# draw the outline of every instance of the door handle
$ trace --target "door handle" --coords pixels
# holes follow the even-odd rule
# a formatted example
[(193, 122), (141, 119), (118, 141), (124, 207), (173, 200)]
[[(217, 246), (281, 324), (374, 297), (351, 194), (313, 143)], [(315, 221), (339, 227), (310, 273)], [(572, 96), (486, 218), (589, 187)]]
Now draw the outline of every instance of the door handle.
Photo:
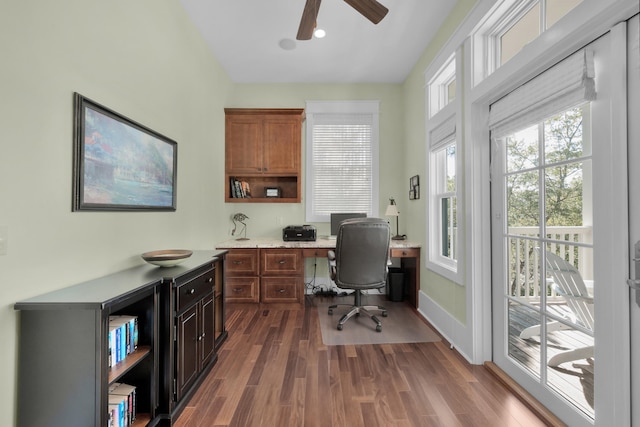
[(640, 307), (640, 240), (634, 246), (634, 253), (631, 259), (634, 263), (634, 269), (635, 279), (631, 279), (631, 278), (626, 281), (627, 285), (632, 289), (636, 290), (636, 304)]

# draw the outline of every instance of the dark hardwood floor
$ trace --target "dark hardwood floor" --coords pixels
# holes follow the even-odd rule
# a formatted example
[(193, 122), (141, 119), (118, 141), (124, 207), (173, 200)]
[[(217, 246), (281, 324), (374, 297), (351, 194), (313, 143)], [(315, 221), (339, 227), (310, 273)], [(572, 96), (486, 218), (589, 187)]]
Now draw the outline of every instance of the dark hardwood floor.
[(255, 309), (227, 309), (227, 324), (229, 337), (220, 350), (218, 361), (174, 425), (181, 427), (250, 426), (347, 426), (351, 427), (398, 426), (538, 426), (546, 425), (483, 366), (470, 365), (444, 341), (431, 343), (329, 346), (323, 345), (317, 311), (312, 297), (308, 297), (305, 310)]

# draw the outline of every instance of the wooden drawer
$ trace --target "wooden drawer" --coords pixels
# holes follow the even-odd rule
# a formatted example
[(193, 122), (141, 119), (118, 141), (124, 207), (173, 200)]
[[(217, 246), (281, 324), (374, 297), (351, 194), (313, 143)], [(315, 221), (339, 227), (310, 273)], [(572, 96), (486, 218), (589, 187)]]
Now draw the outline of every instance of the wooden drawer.
[(303, 287), (302, 278), (298, 277), (263, 277), (261, 283), (261, 301), (264, 303), (299, 303)]
[(215, 271), (215, 269), (211, 269), (198, 276), (176, 287), (176, 310), (179, 312), (187, 308), (200, 299), (213, 291)]
[(404, 257), (419, 258), (420, 250), (419, 248), (391, 248), (390, 252), (392, 258), (402, 258)]
[(332, 249), (326, 248), (317, 248), (310, 249), (312, 248), (308, 248), (306, 249), (302, 249), (303, 254), (303, 258), (326, 258), (327, 256), (328, 251)]
[(303, 275), (304, 262), (302, 256), (302, 250), (296, 249), (261, 249), (261, 275), (278, 276), (282, 276)]
[(225, 301), (230, 302), (259, 303), (259, 286), (258, 277), (227, 277), (225, 285)]
[(256, 276), (259, 274), (258, 269), (258, 249), (234, 249), (229, 251), (226, 257), (225, 266), (226, 276)]

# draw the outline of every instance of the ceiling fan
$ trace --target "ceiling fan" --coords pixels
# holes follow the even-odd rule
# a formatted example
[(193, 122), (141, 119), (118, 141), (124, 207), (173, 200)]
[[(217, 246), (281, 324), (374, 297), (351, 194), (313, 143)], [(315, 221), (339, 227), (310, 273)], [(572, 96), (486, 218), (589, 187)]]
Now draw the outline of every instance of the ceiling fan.
[[(299, 40), (311, 40), (315, 28), (321, 0), (306, 0), (296, 39)], [(387, 8), (376, 0), (343, 0), (347, 3), (372, 22), (372, 23), (377, 24), (385, 17), (388, 12)]]

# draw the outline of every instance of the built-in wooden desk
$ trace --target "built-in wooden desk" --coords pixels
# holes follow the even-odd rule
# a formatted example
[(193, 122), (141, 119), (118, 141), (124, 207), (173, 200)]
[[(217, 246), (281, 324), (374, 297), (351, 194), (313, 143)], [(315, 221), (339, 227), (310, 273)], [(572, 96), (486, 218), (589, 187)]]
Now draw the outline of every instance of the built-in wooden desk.
[[(225, 270), (227, 274), (225, 294), (230, 302), (296, 302), (302, 305), (304, 286), (298, 285), (304, 281), (304, 266), (303, 259), (312, 257), (325, 258), (329, 250), (335, 249), (336, 239), (321, 237), (314, 242), (286, 242), (279, 238), (254, 238), (246, 240), (230, 240), (217, 244), (215, 248), (229, 250)], [(418, 296), (420, 285), (420, 245), (414, 242), (392, 240), (390, 246), (390, 258), (398, 258), (404, 271), (407, 284), (406, 298), (411, 305), (417, 308)]]

